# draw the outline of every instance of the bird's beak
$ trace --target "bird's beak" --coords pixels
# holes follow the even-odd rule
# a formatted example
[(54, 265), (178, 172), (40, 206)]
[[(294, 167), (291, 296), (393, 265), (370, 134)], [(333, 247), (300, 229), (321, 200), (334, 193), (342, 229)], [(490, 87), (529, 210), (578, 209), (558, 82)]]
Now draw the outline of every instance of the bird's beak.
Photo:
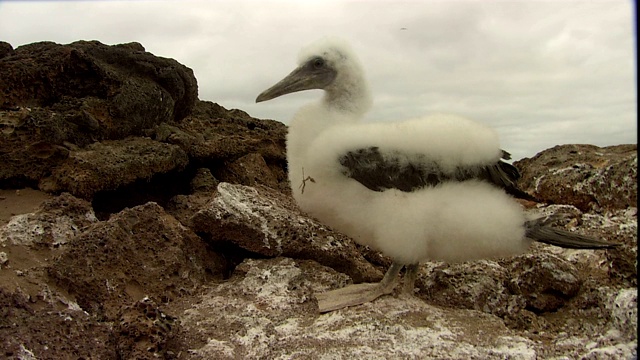
[(262, 92), (256, 99), (256, 103), (273, 99), (283, 95), (305, 90), (316, 89), (322, 89), (334, 80), (336, 76), (335, 71), (328, 69), (314, 69), (307, 64), (304, 64), (297, 68), (280, 81), (268, 89)]
[(315, 88), (315, 78), (306, 68), (302, 66), (297, 68), (280, 81), (268, 89), (262, 92), (256, 99), (256, 103), (273, 99), (280, 96), (291, 93)]

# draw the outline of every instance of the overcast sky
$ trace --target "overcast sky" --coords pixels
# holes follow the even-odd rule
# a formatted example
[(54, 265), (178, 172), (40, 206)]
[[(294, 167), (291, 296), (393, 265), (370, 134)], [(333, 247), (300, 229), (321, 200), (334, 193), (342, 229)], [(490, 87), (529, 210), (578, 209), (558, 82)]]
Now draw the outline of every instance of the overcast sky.
[(564, 1), (260, 1), (228, 1), (0, 1), (0, 39), (17, 46), (45, 40), (66, 44), (78, 40), (98, 40), (107, 44), (138, 42), (155, 55), (173, 58), (193, 69), (198, 82), (200, 99), (216, 102), (227, 108), (239, 108), (258, 118), (269, 118), (287, 123), (301, 105), (320, 96), (318, 90), (287, 96), (255, 105), (255, 97), (294, 69), (299, 49), (322, 36), (340, 36), (351, 42), (365, 67), (375, 101), (369, 121), (393, 121), (440, 112), (458, 114), (490, 125), (499, 132), (502, 144), (516, 159), (533, 156), (538, 152), (558, 144), (585, 143), (602, 146), (637, 142), (637, 107), (633, 4), (632, 0)]

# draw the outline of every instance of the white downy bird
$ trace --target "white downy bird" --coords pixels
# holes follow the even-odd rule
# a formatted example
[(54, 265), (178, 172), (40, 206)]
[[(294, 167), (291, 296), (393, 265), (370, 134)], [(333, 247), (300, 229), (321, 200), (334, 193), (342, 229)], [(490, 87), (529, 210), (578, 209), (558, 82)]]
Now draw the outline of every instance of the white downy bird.
[(429, 260), (455, 262), (522, 254), (533, 240), (564, 247), (599, 249), (617, 245), (545, 226), (549, 218), (528, 219), (519, 203), (511, 197), (530, 197), (516, 187), (515, 182), (519, 176), (518, 169), (501, 160), (510, 158), (500, 147), (497, 134), (491, 129), (477, 122), (451, 115), (437, 115), (398, 122), (368, 123), (362, 121), (372, 102), (368, 86), (360, 63), (347, 44), (337, 39), (324, 39), (302, 50), (299, 59), (299, 66), (285, 78), (259, 95), (255, 102), (265, 101), (287, 94), (308, 89), (321, 89), (325, 92), (321, 100), (302, 107), (294, 116), (290, 124), (287, 140), (287, 154), (289, 178), (294, 197), (301, 209), (327, 225), (350, 236), (357, 242), (378, 250), (392, 258), (393, 263), (380, 283), (352, 285), (317, 295), (320, 311), (325, 312), (370, 301), (393, 290), (400, 270), (405, 266), (404, 292), (413, 293), (419, 262)]

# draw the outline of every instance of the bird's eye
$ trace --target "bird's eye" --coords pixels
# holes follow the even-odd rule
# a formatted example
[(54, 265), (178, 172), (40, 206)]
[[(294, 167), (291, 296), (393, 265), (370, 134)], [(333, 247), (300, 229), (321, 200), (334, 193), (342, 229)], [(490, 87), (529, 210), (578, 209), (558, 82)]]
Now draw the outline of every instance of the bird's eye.
[(313, 64), (314, 68), (318, 69), (324, 66), (324, 60), (321, 58), (316, 58), (313, 62)]

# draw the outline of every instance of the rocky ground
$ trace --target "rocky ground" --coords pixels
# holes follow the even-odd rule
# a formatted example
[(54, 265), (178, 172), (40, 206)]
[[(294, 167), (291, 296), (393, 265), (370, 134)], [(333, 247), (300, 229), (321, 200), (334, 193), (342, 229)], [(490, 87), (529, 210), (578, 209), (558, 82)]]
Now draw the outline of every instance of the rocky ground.
[(334, 359), (347, 358), (388, 359), (631, 359), (637, 356), (637, 145), (600, 148), (589, 145), (562, 145), (515, 163), (522, 171), (521, 187), (542, 201), (526, 204), (530, 211), (565, 213), (567, 219), (555, 225), (622, 244), (614, 250), (565, 250), (537, 243), (522, 256), (457, 264), (431, 262), (423, 264), (414, 296), (389, 295), (372, 303), (319, 315), (314, 294), (355, 282), (378, 281), (390, 263), (387, 258), (356, 243), (299, 212), (292, 201), (286, 181), (285, 126), (275, 121), (254, 119), (240, 110), (231, 110), (197, 99), (197, 82), (191, 70), (171, 59), (156, 57), (136, 43), (111, 46), (85, 41), (65, 45), (43, 42), (15, 48), (0, 42), (0, 267), (0, 359)]

